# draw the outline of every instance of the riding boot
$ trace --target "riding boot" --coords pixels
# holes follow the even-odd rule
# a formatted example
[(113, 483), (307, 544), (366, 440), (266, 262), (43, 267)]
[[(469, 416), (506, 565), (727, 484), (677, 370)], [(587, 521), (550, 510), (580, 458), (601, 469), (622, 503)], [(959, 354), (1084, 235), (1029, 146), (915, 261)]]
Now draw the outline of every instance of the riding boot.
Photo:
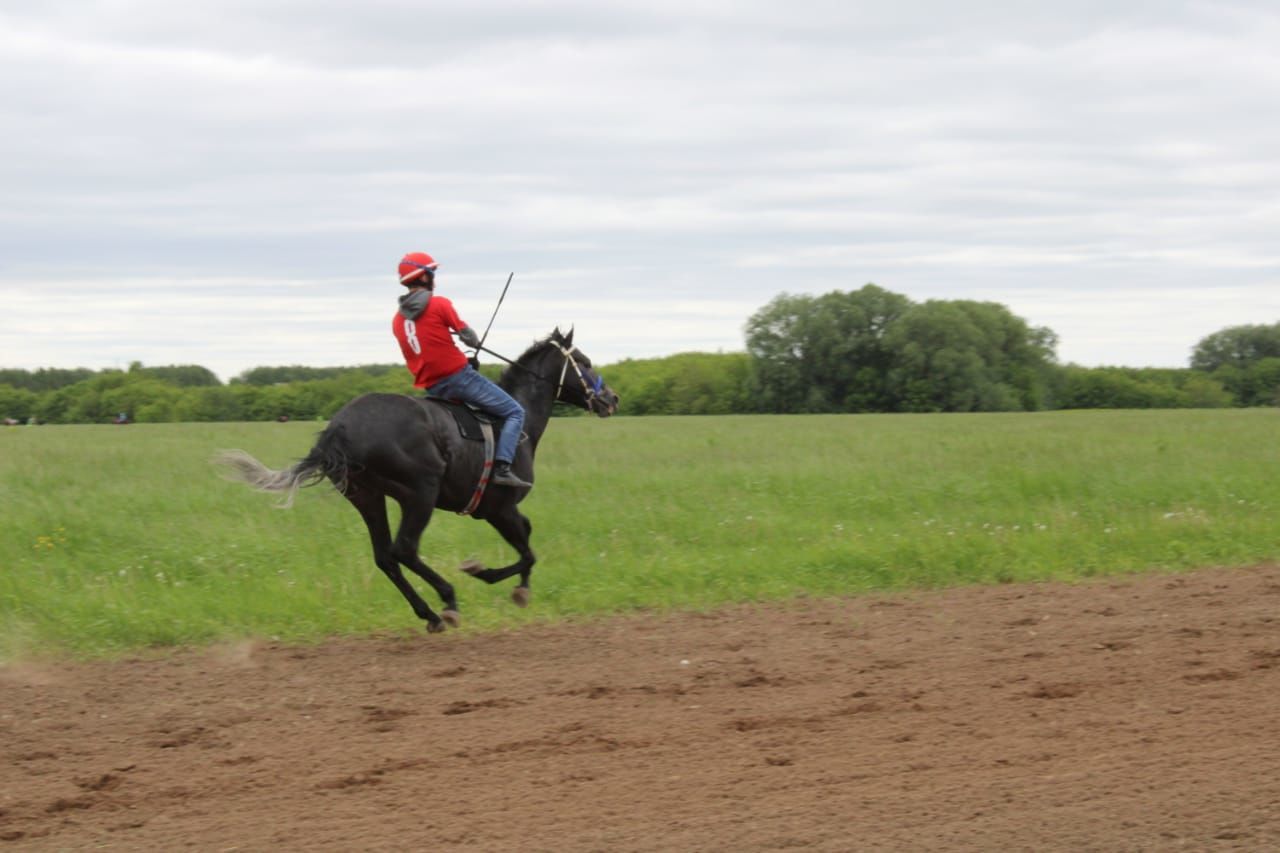
[(515, 487), (532, 488), (532, 484), (523, 480), (514, 473), (511, 469), (511, 464), (508, 462), (497, 461), (494, 466), (493, 476), (491, 482), (496, 485), (510, 486)]

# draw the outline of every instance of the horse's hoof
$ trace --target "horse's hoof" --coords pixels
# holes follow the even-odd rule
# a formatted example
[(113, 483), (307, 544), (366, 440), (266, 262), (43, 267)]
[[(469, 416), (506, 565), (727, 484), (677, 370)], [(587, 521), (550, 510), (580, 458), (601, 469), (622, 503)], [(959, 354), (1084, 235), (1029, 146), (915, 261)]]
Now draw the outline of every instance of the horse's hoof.
[(530, 588), (522, 585), (515, 588), (512, 593), (512, 599), (515, 604), (522, 608), (527, 607), (530, 599)]
[(479, 561), (475, 559), (469, 559), (462, 562), (459, 567), (460, 570), (474, 577), (484, 570), (483, 564)]
[(445, 609), (440, 614), (441, 618), (449, 627), (456, 628), (460, 626), (461, 620), (460, 613), (452, 609)]
[(442, 620), (437, 622), (429, 622), (427, 625), (427, 629), (428, 633), (442, 633), (446, 631), (447, 626)]

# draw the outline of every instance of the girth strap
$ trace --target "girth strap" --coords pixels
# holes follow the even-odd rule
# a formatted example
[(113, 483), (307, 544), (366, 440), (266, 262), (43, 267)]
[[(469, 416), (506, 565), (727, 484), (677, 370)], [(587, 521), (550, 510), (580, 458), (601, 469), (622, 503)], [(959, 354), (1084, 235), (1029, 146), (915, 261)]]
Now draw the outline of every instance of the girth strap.
[(468, 505), (456, 514), (463, 515), (470, 515), (478, 506), (483, 498), (491, 477), (495, 452), (495, 441), (493, 427), (488, 421), (480, 420), (479, 424), (484, 438), (484, 459), (480, 477)]

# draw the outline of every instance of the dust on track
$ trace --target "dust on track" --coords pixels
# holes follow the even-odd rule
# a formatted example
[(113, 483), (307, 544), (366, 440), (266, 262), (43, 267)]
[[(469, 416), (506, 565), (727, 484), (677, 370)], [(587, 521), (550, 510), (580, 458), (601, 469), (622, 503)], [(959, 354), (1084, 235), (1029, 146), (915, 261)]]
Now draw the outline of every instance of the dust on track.
[(728, 608), (706, 614), (642, 615), (481, 635), (375, 637), (304, 647), (252, 642), (107, 664), (30, 664), (0, 669), (0, 849), (201, 849), (840, 850), (1280, 849), (1280, 566), (1245, 569), (1151, 574), (1079, 584), (1035, 584)]

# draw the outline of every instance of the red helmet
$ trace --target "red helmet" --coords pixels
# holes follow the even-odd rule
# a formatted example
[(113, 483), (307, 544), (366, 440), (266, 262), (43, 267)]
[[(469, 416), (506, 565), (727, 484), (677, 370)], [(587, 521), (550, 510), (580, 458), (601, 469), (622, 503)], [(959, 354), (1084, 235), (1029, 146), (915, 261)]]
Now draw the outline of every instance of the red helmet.
[(401, 284), (408, 285), (415, 283), (417, 279), (423, 277), (427, 272), (434, 273), (438, 265), (436, 261), (428, 254), (421, 252), (412, 252), (407, 254), (400, 260), (398, 270)]

